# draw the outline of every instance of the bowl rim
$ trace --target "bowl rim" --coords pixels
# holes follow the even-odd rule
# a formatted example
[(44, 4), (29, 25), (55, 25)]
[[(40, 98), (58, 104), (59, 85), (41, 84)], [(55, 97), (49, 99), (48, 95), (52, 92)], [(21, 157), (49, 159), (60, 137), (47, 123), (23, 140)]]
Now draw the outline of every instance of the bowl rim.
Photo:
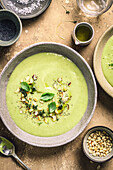
[[(97, 157), (95, 157), (91, 155), (88, 151), (87, 144), (87, 139), (89, 135), (93, 132), (98, 131), (102, 131), (103, 130), (107, 132), (105, 133), (108, 133), (112, 139), (113, 142), (113, 132), (109, 127), (98, 125), (100, 126), (96, 126), (92, 127), (86, 131), (86, 132), (83, 138), (82, 142), (82, 146), (84, 154), (91, 160), (95, 162), (102, 163), (107, 161), (113, 158), (113, 155), (111, 154), (111, 156), (110, 156), (106, 159), (106, 157), (103, 158), (103, 157), (98, 157), (100, 158), (98, 159), (95, 158), (99, 158)], [(113, 153), (113, 149), (111, 153), (110, 151), (109, 156), (112, 152)], [(102, 158), (104, 159), (102, 161)], [(111, 147), (113, 148), (113, 146)]]
[[(93, 67), (95, 75), (100, 85), (103, 89), (109, 96), (113, 97), (113, 87), (109, 84), (104, 75), (102, 69), (101, 64), (101, 60), (102, 52), (104, 48), (104, 47), (108, 40), (113, 34), (113, 25), (111, 25), (102, 35), (99, 39), (97, 45), (96, 45), (93, 57)], [(102, 47), (101, 52), (99, 49), (100, 45)], [(103, 39), (104, 41), (104, 46), (102, 43)]]
[(22, 31), (22, 23), (18, 15), (14, 12), (7, 9), (0, 9), (0, 13), (3, 12), (7, 12), (15, 16), (16, 17), (20, 27), (19, 33), (17, 37), (12, 41), (11, 40), (9, 41), (4, 41), (0, 40), (0, 42), (4, 42), (4, 44), (0, 44), (1, 47), (4, 47), (9, 46), (13, 44), (20, 38)]
[[(72, 52), (73, 53), (77, 55), (86, 66), (91, 75), (94, 87), (95, 92), (94, 101), (93, 107), (90, 115), (85, 123), (85, 126), (82, 127), (77, 134), (70, 137), (68, 136), (71, 134), (70, 131), (74, 132), (74, 128), (73, 128), (69, 131), (63, 134), (58, 136), (48, 137), (41, 137), (35, 136), (37, 139), (43, 138), (43, 140), (48, 140), (50, 142), (52, 140), (56, 141), (60, 139), (61, 138), (65, 141), (58, 143), (47, 144), (49, 143), (45, 144), (47, 145), (40, 143), (36, 144), (38, 143), (30, 141), (29, 142), (24, 139), (16, 134), (11, 128), (7, 126), (7, 124), (6, 120), (2, 117), (1, 117), (3, 122), (10, 132), (16, 136), (16, 137), (25, 142), (32, 145), (42, 147), (53, 147), (60, 146), (66, 144), (70, 142), (80, 135), (82, 132), (86, 127), (90, 121), (93, 116), (96, 106), (97, 100), (97, 88), (95, 78), (91, 69), (89, 65), (83, 57), (77, 52), (70, 47), (67, 46), (59, 43), (53, 42), (43, 42), (39, 43), (33, 44), (27, 47), (22, 50), (11, 59), (6, 65), (3, 69), (1, 74), (0, 76), (0, 80), (1, 80), (2, 76), (3, 75), (5, 71), (12, 62), (17, 57), (25, 51), (26, 51), (31, 48), (42, 45), (55, 45), (59, 47), (59, 46), (65, 48), (66, 48)], [(24, 131), (23, 130), (24, 134), (25, 134), (29, 134)], [(64, 139), (65, 136), (67, 136), (67, 139)], [(33, 135), (30, 135), (30, 133), (29, 136), (34, 137)]]

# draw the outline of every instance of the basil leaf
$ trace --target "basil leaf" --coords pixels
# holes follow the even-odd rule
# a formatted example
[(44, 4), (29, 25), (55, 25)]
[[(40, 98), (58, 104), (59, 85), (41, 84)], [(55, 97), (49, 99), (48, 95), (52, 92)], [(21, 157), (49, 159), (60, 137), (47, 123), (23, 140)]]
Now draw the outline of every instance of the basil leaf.
[(48, 105), (49, 111), (49, 113), (53, 113), (56, 109), (56, 104), (57, 103), (53, 102)]
[(51, 100), (54, 96), (54, 94), (52, 93), (45, 93), (41, 95), (41, 100), (46, 101), (47, 101)]
[(28, 84), (29, 83), (24, 82), (21, 82), (21, 89), (23, 89), (23, 90), (28, 92), (29, 90), (30, 92), (30, 88)]

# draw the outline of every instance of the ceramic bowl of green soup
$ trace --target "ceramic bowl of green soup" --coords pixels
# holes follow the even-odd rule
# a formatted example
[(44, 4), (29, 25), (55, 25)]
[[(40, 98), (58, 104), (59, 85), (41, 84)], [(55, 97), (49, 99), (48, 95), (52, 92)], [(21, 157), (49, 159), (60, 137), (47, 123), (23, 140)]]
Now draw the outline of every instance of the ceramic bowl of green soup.
[(0, 77), (0, 112), (1, 118), (3, 122), (9, 130), (11, 132), (18, 138), (23, 141), (27, 143), (35, 146), (46, 147), (54, 147), (62, 145), (67, 143), (75, 139), (84, 129), (88, 124), (92, 117), (95, 109), (97, 98), (97, 91), (95, 79), (91, 69), (85, 60), (74, 50), (67, 46), (57, 43), (49, 43), (40, 43), (32, 45), (20, 52), (12, 59), (8, 63), (3, 70)]
[(113, 25), (109, 27), (103, 34), (100, 38), (97, 44), (94, 52), (93, 63), (93, 64), (95, 75), (99, 83), (105, 92), (112, 97), (113, 97), (113, 78), (112, 80), (113, 74)]

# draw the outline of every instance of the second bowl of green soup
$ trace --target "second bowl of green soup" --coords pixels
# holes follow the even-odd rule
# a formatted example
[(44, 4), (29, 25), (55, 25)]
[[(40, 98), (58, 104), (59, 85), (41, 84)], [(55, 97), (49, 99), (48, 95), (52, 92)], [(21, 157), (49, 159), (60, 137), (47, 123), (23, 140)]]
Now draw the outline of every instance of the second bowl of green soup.
[(91, 119), (95, 109), (97, 97), (97, 92), (95, 80), (92, 71), (87, 63), (77, 52), (70, 48), (64, 45), (56, 43), (40, 43), (31, 46), (25, 49), (15, 56), (6, 66), (2, 72), (0, 79), (0, 88), (2, 89), (0, 93), (1, 100), (0, 107), (1, 113), (1, 117), (4, 123), (9, 130), (17, 137), (25, 142), (36, 146), (47, 147), (59, 146), (67, 143), (71, 141), (77, 137), (84, 129), (87, 125)]
[(112, 98), (113, 96), (113, 82), (112, 78), (113, 74), (113, 53), (112, 55), (113, 51), (113, 25), (111, 26), (103, 33), (98, 42), (95, 49), (93, 60), (93, 64), (95, 75), (99, 83), (106, 93), (109, 94)]

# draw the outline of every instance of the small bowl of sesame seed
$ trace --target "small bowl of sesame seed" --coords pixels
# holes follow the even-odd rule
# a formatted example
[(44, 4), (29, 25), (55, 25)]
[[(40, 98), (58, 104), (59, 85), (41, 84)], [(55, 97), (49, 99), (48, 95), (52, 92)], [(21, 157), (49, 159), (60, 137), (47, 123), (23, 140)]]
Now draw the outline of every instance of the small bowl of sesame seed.
[(4, 47), (9, 46), (15, 43), (19, 38), (21, 34), (22, 30), (22, 24), (20, 18), (12, 11), (5, 9), (0, 9), (0, 46)]
[(83, 150), (86, 156), (91, 160), (95, 162), (101, 163), (109, 160), (112, 158), (113, 158), (113, 131), (107, 127), (103, 126), (96, 126), (88, 130), (83, 139)]

